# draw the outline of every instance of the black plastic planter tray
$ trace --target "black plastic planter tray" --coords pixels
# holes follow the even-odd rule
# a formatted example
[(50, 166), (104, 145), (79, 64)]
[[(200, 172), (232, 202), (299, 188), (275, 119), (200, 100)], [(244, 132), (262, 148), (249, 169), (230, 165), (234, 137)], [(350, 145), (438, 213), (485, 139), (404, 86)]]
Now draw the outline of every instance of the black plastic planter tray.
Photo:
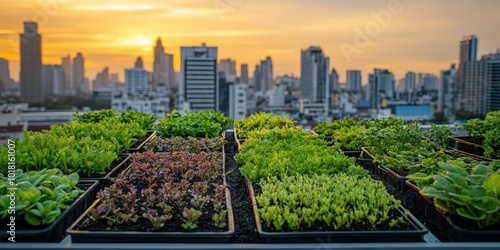
[(405, 183), (408, 187), (408, 201), (411, 207), (412, 207), (416, 210), (415, 212), (422, 214), (425, 219), (425, 223), (432, 223), (436, 221), (436, 214), (434, 213), (435, 209), (434, 204), (433, 206), (433, 201), (427, 198), (420, 194), (420, 189), (410, 180), (406, 180)]
[(103, 176), (88, 177), (84, 177), (80, 178), (80, 180), (85, 181), (92, 181), (96, 180), (99, 181), (99, 185), (97, 189), (101, 189), (110, 185), (110, 179), (115, 177), (127, 168), (129, 164), (129, 162), (131, 155), (131, 154), (126, 153), (128, 154), (120, 154), (118, 159), (115, 161), (117, 164), (110, 172)]
[(137, 143), (137, 145), (133, 145), (133, 147), (129, 148), (128, 151), (130, 153), (139, 152), (137, 151), (141, 150), (144, 145), (149, 141), (155, 137), (157, 132), (154, 130), (149, 130), (145, 136), (145, 137), (142, 141)]
[(228, 213), (228, 231), (222, 232), (153, 232), (131, 231), (86, 231), (77, 229), (79, 226), (85, 224), (88, 219), (87, 216), (91, 208), (97, 206), (100, 200), (99, 199), (95, 200), (91, 207), (72, 224), (67, 231), (67, 232), (71, 237), (73, 243), (221, 243), (230, 242), (235, 232), (234, 225), (234, 221), (229, 190), (226, 188), (226, 201)]
[[(451, 143), (452, 147), (455, 149), (469, 153), (480, 157), (484, 157), (484, 148), (479, 144), (473, 142), (472, 137), (468, 136), (449, 136), (448, 138)], [(499, 155), (500, 155), (500, 151), (496, 149), (494, 154)]]
[(372, 173), (378, 176), (379, 176), (383, 181), (387, 174), (383, 169), (378, 167), (378, 164), (373, 163), (374, 156), (369, 152), (367, 148), (363, 147), (361, 148), (362, 152), (358, 161), (361, 166)]
[(408, 186), (407, 186), (405, 181), (409, 179), (405, 176), (402, 176), (397, 173), (391, 169), (385, 168), (379, 165), (380, 166), (377, 166), (379, 169), (380, 176), (383, 181), (396, 188), (397, 190), (406, 191), (408, 190)]
[[(33, 227), (33, 229), (24, 229), (20, 227), (16, 228), (15, 233), (15, 242), (59, 242), (66, 237), (66, 229), (88, 208), (94, 199), (91, 195), (97, 189), (98, 181), (79, 181), (78, 188), (86, 190), (75, 199), (68, 209), (64, 210), (58, 218), (54, 222), (49, 225)], [(4, 242), (8, 242), (7, 237), (11, 236), (3, 233), (2, 234), (0, 241)], [(17, 219), (21, 221), (21, 218)]]
[(342, 153), (347, 156), (350, 157), (360, 158), (361, 154), (362, 151), (360, 150), (343, 150)]
[[(424, 235), (428, 233), (428, 229), (413, 216), (414, 215), (409, 214), (405, 217), (412, 229), (408, 230), (374, 231), (325, 231), (297, 232), (269, 232), (263, 231), (263, 229), (260, 218), (257, 213), (258, 209), (254, 191), (252, 184), (247, 179), (246, 182), (250, 193), (257, 230), (262, 240), (269, 243), (328, 243), (351, 242), (424, 242)], [(404, 209), (401, 205), (398, 209), (403, 214)]]
[(451, 150), (446, 150), (445, 152), (450, 155), (456, 157), (468, 157), (475, 160), (479, 161), (488, 162), (492, 162), (493, 160), (494, 159), (483, 157), (485, 156), (481, 156), (463, 151), (455, 149), (449, 149)]

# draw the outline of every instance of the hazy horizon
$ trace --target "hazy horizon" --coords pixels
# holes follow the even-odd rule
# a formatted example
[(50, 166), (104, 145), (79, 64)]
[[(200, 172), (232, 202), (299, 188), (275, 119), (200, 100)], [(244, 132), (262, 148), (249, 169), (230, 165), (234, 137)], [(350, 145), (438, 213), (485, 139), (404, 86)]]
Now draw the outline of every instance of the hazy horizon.
[(269, 55), (273, 59), (274, 76), (286, 74), (300, 75), (300, 50), (319, 45), (330, 59), (330, 69), (335, 68), (339, 74), (341, 82), (345, 82), (345, 71), (349, 69), (362, 70), (363, 85), (367, 82), (367, 74), (378, 68), (389, 69), (399, 80), (408, 71), (432, 73), (437, 75), (458, 61), (459, 41), (465, 36), (475, 34), (479, 39), (478, 58), (500, 48), (499, 19), (500, 1), (490, 0), (457, 0), (453, 1), (409, 0), (366, 0), (348, 1), (316, 0), (308, 1), (292, 0), (267, 2), (263, 0), (172, 0), (168, 1), (148, 0), (140, 2), (128, 0), (115, 1), (79, 0), (40, 0), (14, 1), (0, 0), (3, 9), (0, 27), (0, 57), (9, 60), (10, 76), (19, 80), (19, 34), (23, 32), (23, 21), (37, 21), (42, 39), (43, 64), (61, 64), (61, 57), (69, 55), (73, 58), (80, 51), (85, 58), (87, 76), (91, 82), (104, 67), (109, 67), (111, 73), (118, 73), (122, 82), (124, 69), (132, 67), (137, 56), (142, 56), (146, 70), (152, 71), (153, 47), (157, 37), (161, 37), (166, 53), (174, 55), (176, 72), (180, 69), (180, 47), (201, 45), (218, 46), (218, 59), (230, 58), (236, 61), (238, 74), (240, 64), (245, 63), (249, 65), (249, 73), (251, 77), (255, 66)]

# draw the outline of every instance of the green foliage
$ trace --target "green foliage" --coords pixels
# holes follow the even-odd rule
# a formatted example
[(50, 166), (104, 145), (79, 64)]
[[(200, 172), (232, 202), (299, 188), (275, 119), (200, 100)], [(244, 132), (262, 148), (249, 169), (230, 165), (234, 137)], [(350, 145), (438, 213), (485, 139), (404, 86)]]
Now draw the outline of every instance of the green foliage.
[(442, 211), (450, 214), (457, 215), (472, 220), (476, 221), (479, 228), (483, 228), (500, 223), (500, 176), (499, 171), (495, 172), (490, 168), (483, 164), (478, 164), (469, 170), (463, 167), (463, 165), (442, 162), (438, 164), (442, 170), (439, 174), (433, 176), (434, 182), (429, 186), (424, 187), (420, 194), (433, 198), (435, 206)]
[(240, 163), (245, 164), (240, 169), (244, 176), (253, 181), (273, 176), (283, 177), (298, 174), (310, 175), (315, 174), (332, 174), (343, 172), (351, 171), (355, 172), (353, 165), (355, 159), (347, 157), (334, 148), (327, 147), (322, 137), (302, 131), (298, 133), (296, 128), (283, 129), (277, 128), (270, 130), (265, 130), (251, 133), (249, 137), (242, 146), (242, 151), (235, 156), (235, 160)]
[(194, 112), (186, 111), (186, 115), (182, 116), (178, 111), (175, 110), (170, 113), (165, 114), (165, 118), (159, 120), (159, 124), (156, 129), (160, 136), (168, 138), (178, 136), (186, 138), (190, 136), (193, 137), (200, 137), (211, 138), (220, 137), (222, 132), (224, 132), (233, 122), (232, 118), (226, 117), (221, 111), (202, 111)]
[[(35, 133), (24, 132), (24, 140), (16, 143), (16, 167), (26, 171), (41, 170), (45, 168), (58, 168), (65, 174), (77, 173), (85, 177), (95, 174), (105, 174), (110, 164), (118, 157), (116, 153), (116, 144), (103, 138), (97, 139), (93, 139), (89, 137), (61, 136), (56, 133), (48, 132), (45, 134)], [(0, 149), (0, 167), (5, 175), (7, 172), (7, 147), (3, 145)]]
[(246, 139), (251, 131), (257, 131), (266, 129), (281, 128), (290, 128), (295, 127), (295, 123), (292, 119), (287, 116), (279, 115), (268, 113), (261, 112), (257, 113), (251, 115), (247, 118), (236, 121), (235, 125), (239, 139)]
[[(68, 175), (64, 175), (59, 169), (45, 169), (38, 171), (23, 172), (20, 168), (15, 171), (16, 178), (15, 182), (17, 186), (13, 187), (7, 177), (0, 174), (0, 220), (5, 219), (9, 214), (10, 198), (11, 192), (15, 192), (15, 215), (19, 218), (23, 218), (25, 222), (33, 226), (45, 225), (53, 223), (61, 214), (83, 191), (77, 187), (79, 176), (75, 173)], [(9, 190), (9, 188), (16, 188), (15, 191)]]
[(82, 123), (109, 123), (111, 119), (119, 122), (128, 124), (137, 123), (141, 129), (146, 131), (153, 129), (153, 126), (157, 119), (154, 114), (149, 114), (144, 112), (136, 111), (125, 111), (121, 113), (115, 111), (111, 109), (105, 109), (100, 111), (88, 111), (81, 115), (77, 112), (73, 116), (76, 121)]
[(482, 141), (482, 145), (485, 151), (484, 154), (487, 157), (500, 157), (500, 153), (494, 148), (498, 149), (500, 146), (500, 111), (494, 111), (487, 114), (484, 120), (480, 119), (472, 119), (462, 126), (468, 131), (468, 132), (471, 137), (476, 141)]
[(448, 145), (449, 141), (448, 137), (452, 134), (450, 130), (447, 126), (439, 126), (435, 124), (431, 124), (431, 128), (427, 133), (428, 138), (433, 142), (434, 142), (435, 146), (438, 146), (446, 149)]
[(342, 173), (334, 176), (320, 175), (306, 176), (300, 175), (285, 177), (281, 180), (276, 177), (270, 177), (259, 182), (262, 192), (256, 198), (258, 205), (258, 213), (266, 226), (280, 232), (286, 224), (292, 231), (303, 231), (318, 225), (326, 224), (325, 231), (332, 230), (348, 230), (353, 226), (365, 225), (374, 228), (383, 223), (388, 223), (392, 228), (404, 224), (404, 217), (400, 215), (394, 218), (394, 216), (400, 203), (392, 196), (387, 196), (385, 186), (380, 182), (375, 182), (369, 177), (360, 178)]

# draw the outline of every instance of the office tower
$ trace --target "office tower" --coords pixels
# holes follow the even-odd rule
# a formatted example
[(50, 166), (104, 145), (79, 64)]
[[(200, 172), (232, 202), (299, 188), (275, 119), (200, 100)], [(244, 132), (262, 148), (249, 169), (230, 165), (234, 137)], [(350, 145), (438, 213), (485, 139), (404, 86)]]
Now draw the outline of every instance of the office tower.
[(241, 64), (240, 67), (240, 83), (247, 84), (248, 86), (249, 82), (248, 67), (248, 64)]
[(229, 59), (221, 59), (218, 66), (218, 72), (222, 72), (227, 82), (235, 82), (236, 78), (236, 61), (232, 60), (228, 58)]
[(408, 104), (415, 104), (416, 102), (417, 97), (417, 93), (416, 74), (413, 72), (407, 72), (404, 79), (405, 83), (405, 93), (407, 93), (407, 100)]
[(346, 86), (348, 91), (358, 93), (356, 92), (361, 92), (362, 88), (362, 80), (361, 71), (359, 70), (347, 70), (346, 73)]
[(164, 48), (162, 44), (161, 38), (157, 37), (156, 44), (154, 48), (154, 54), (152, 82), (152, 90), (157, 91), (159, 87), (164, 87), (168, 92), (175, 84), (175, 76), (173, 64), (173, 54), (165, 54)]
[(36, 22), (24, 22), (24, 33), (20, 35), (20, 45), (21, 65), (20, 74), (21, 94), (20, 98), (21, 102), (26, 102), (30, 104), (38, 103), (42, 103), (45, 99), (42, 81), (42, 59), (41, 40), (41, 36), (38, 32), (38, 26)]
[(146, 71), (143, 67), (142, 58), (138, 57), (134, 64), (134, 68), (125, 69), (125, 77), (124, 96), (127, 97), (142, 96), (148, 93), (149, 89), (149, 84), (151, 76), (151, 73)]
[(0, 58), (0, 96), (4, 94), (7, 89), (9, 89), (10, 77), (9, 66), (9, 62), (6, 60), (2, 58)]
[(441, 79), (439, 89), (438, 105), (437, 108), (440, 112), (443, 112), (445, 116), (449, 118), (453, 118), (455, 113), (457, 110), (457, 79), (457, 71), (453, 63), (450, 68), (451, 69), (441, 71)]
[(247, 102), (246, 92), (248, 85), (243, 83), (238, 83), (240, 84), (234, 84), (230, 86), (230, 91), (229, 98), (230, 96), (229, 105), (229, 117), (230, 117), (235, 121), (242, 119), (246, 117), (247, 113), (246, 111), (247, 107), (246, 100)]
[(339, 80), (339, 76), (334, 68), (332, 68), (330, 76), (330, 80), (329, 82), (330, 86), (329, 87), (330, 91), (328, 92), (333, 93), (340, 93), (341, 91)]
[(78, 52), (76, 56), (76, 57), (73, 58), (72, 68), (73, 86), (75, 90), (79, 93), (85, 93), (85, 88), (86, 90), (85, 83), (86, 85), (85, 78), (84, 58), (80, 52)]
[(165, 73), (166, 71), (165, 80), (165, 87), (166, 85), (168, 91), (170, 92), (171, 89), (177, 87), (176, 80), (176, 75), (174, 69), (174, 59), (173, 54), (168, 54), (167, 52), (164, 56), (165, 66)]
[(105, 67), (102, 72), (98, 72), (94, 81), (93, 82), (93, 89), (100, 88), (101, 88), (110, 83), (111, 83), (109, 72), (109, 68), (107, 67)]
[(460, 58), (459, 63), (464, 63), (468, 62), (475, 61), (477, 60), (478, 40), (476, 36), (474, 35), (470, 35), (472, 36), (464, 37), (460, 42)]
[(230, 88), (233, 84), (233, 82), (228, 80), (225, 73), (219, 71), (218, 74), (218, 90), (219, 88), (218, 95), (218, 110), (222, 112), (227, 116), (230, 116)]
[(197, 111), (202, 110), (217, 110), (219, 101), (218, 91), (219, 92), (217, 68), (217, 47), (208, 47), (204, 44), (201, 46), (185, 47), (181, 47), (181, 69), (179, 83), (179, 105), (185, 110)]
[(383, 100), (392, 100), (394, 93), (394, 75), (390, 71), (382, 69), (374, 69), (374, 74), (369, 74), (368, 81), (367, 95), (369, 100), (371, 109), (375, 109), (378, 111), (382, 106)]
[(65, 74), (63, 65), (42, 65), (42, 80), (44, 91), (45, 96), (56, 95), (60, 95), (64, 94)]
[(275, 89), (272, 89), (269, 102), (269, 106), (284, 106), (285, 104), (285, 86), (281, 84), (276, 84), (274, 88)]
[(260, 69), (261, 83), (261, 90), (264, 94), (274, 86), (273, 75), (273, 66), (272, 59), (268, 56), (266, 59), (261, 61)]
[(117, 73), (113, 73), (111, 74), (110, 75), (110, 81), (113, 83), (119, 83), (119, 75)]
[(488, 112), (500, 110), (500, 53), (498, 52), (495, 54), (484, 55), (480, 61), (472, 61), (462, 64), (464, 72), (463, 90), (460, 103), (461, 105), (461, 109), (476, 116), (485, 116)]
[(70, 55), (65, 56), (67, 57), (61, 57), (61, 64), (64, 69), (64, 90), (70, 90), (74, 89), (74, 86), (72, 85), (71, 64), (71, 59)]
[(258, 92), (262, 91), (261, 71), (260, 65), (256, 65), (255, 68), (253, 75), (253, 83), (255, 91), (255, 92), (259, 93)]
[(302, 93), (302, 97), (312, 103), (323, 103), (328, 104), (329, 82), (329, 58), (324, 56), (321, 48), (312, 46), (305, 50), (301, 50), (301, 72), (300, 89)]

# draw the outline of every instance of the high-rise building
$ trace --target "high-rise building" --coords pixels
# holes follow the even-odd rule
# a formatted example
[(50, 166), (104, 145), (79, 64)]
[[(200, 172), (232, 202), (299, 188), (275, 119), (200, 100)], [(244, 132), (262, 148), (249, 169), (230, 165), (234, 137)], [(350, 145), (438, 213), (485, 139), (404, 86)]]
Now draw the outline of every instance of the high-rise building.
[(9, 62), (6, 60), (2, 58), (0, 58), (0, 96), (4, 94), (7, 90), (9, 86), (10, 81)]
[(227, 59), (221, 59), (218, 66), (218, 72), (222, 72), (227, 82), (235, 82), (236, 78), (236, 61), (232, 60), (229, 58)]
[(454, 120), (453, 118), (457, 109), (457, 101), (458, 103), (457, 96), (457, 71), (453, 63), (450, 68), (451, 69), (441, 71), (441, 80), (439, 88), (439, 93), (437, 109), (450, 119)]
[(347, 70), (346, 73), (346, 86), (348, 91), (357, 93), (362, 91), (362, 80), (361, 71), (359, 70)]
[(71, 68), (72, 70), (71, 63), (71, 59), (70, 55), (65, 56), (67, 57), (61, 57), (61, 64), (64, 69), (64, 90), (73, 90), (74, 88), (74, 86), (72, 84), (72, 79)]
[(84, 58), (80, 52), (78, 52), (76, 56), (76, 57), (73, 58), (72, 68), (73, 86), (75, 90), (79, 93), (85, 93), (86, 87), (85, 77)]
[(267, 91), (271, 90), (274, 85), (273, 68), (273, 60), (269, 56), (264, 60), (260, 61), (260, 68), (259, 66), (260, 72), (259, 71), (260, 81), (260, 87), (259, 91), (261, 91), (264, 95), (268, 92)]
[(103, 70), (103, 71), (97, 73), (95, 80), (94, 80), (92, 85), (94, 90), (96, 88), (101, 88), (110, 83), (111, 83), (109, 71), (109, 68), (107, 67), (106, 66)]
[(471, 35), (471, 36), (464, 37), (460, 42), (460, 58), (459, 63), (464, 63), (473, 61), (477, 61), (478, 40), (476, 36), (475, 35)]
[(247, 84), (248, 86), (249, 82), (248, 67), (248, 64), (241, 64), (240, 67), (240, 83)]
[(368, 81), (368, 85), (367, 89), (368, 93), (367, 96), (370, 103), (371, 109), (380, 110), (383, 100), (392, 100), (394, 93), (394, 84), (395, 86), (394, 75), (390, 71), (383, 69), (374, 69), (374, 74), (369, 74)]
[(38, 32), (38, 24), (35, 22), (24, 22), (24, 33), (20, 35), (20, 43), (21, 65), (20, 75), (21, 93), (20, 100), (31, 104), (34, 103), (42, 103), (45, 99), (43, 86), (42, 83), (42, 59), (41, 36)]
[(42, 79), (44, 90), (46, 96), (53, 95), (60, 95), (64, 94), (65, 75), (64, 71), (64, 67), (61, 65), (42, 65)]
[(330, 86), (329, 87), (330, 91), (328, 92), (333, 93), (340, 93), (341, 91), (339, 80), (339, 76), (335, 68), (332, 68), (330, 76), (330, 80), (329, 82)]
[(477, 116), (485, 116), (488, 112), (500, 110), (500, 53), (498, 52), (495, 54), (484, 55), (480, 61), (471, 61), (463, 64), (464, 75), (463, 82), (463, 90), (460, 103), (463, 110)]
[(285, 104), (285, 86), (280, 84), (276, 84), (278, 85), (275, 85), (274, 89), (272, 89), (269, 102), (269, 106), (284, 106)]
[(217, 47), (208, 47), (204, 44), (201, 46), (185, 47), (181, 47), (181, 74), (180, 72), (178, 99), (180, 107), (184, 110), (196, 111), (203, 110), (217, 110), (219, 101), (218, 91), (219, 92), (217, 68)]
[(138, 57), (134, 65), (134, 68), (125, 69), (125, 77), (124, 96), (127, 97), (142, 96), (147, 94), (149, 90), (149, 84), (151, 76), (151, 73), (144, 70), (141, 57)]
[(417, 99), (417, 92), (416, 74), (413, 72), (407, 72), (405, 76), (404, 82), (406, 97), (407, 97), (406, 101), (410, 104), (415, 104)]
[(246, 89), (249, 85), (242, 83), (238, 83), (240, 84), (236, 84), (230, 85), (229, 90), (230, 90), (229, 97), (229, 117), (230, 117), (235, 121), (245, 118), (247, 113), (246, 111), (247, 107), (246, 100), (247, 100), (246, 93)]
[(307, 100), (311, 103), (324, 103), (328, 106), (329, 86), (329, 58), (324, 56), (322, 49), (319, 47), (310, 46), (307, 50), (301, 50), (301, 73), (300, 88), (303, 98)]
[(154, 54), (152, 82), (152, 91), (158, 91), (160, 86), (167, 90), (169, 92), (171, 88), (175, 86), (175, 74), (173, 64), (173, 54), (165, 54), (164, 48), (162, 44), (161, 38), (157, 37), (156, 44), (154, 48)]
[(253, 75), (253, 83), (255, 91), (256, 92), (258, 93), (259, 92), (264, 88), (262, 88), (261, 73), (261, 69), (260, 65), (256, 65), (255, 68)]

